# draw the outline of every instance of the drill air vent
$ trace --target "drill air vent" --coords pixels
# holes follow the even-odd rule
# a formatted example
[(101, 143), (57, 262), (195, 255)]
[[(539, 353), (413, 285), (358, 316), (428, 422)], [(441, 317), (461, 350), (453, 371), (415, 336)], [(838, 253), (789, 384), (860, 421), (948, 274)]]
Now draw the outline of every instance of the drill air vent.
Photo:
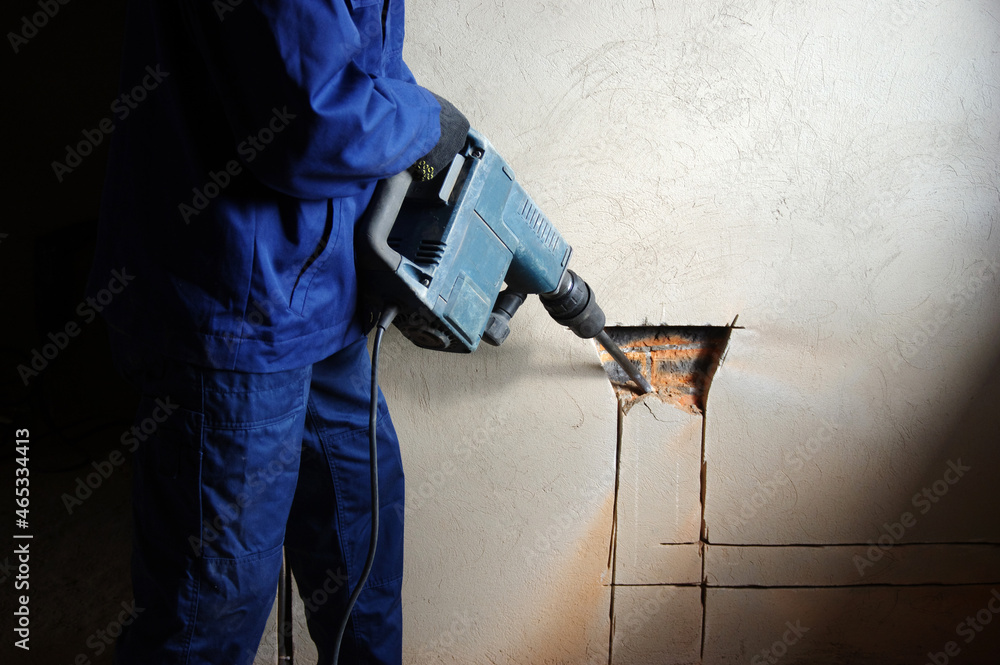
[(444, 256), (446, 245), (443, 241), (432, 239), (423, 239), (420, 243), (416, 252), (415, 257), (417, 263), (428, 265), (437, 265)]
[(554, 251), (558, 243), (559, 237), (551, 223), (543, 213), (534, 205), (530, 199), (526, 198), (524, 203), (520, 211), (520, 214), (527, 224), (535, 233), (546, 247)]

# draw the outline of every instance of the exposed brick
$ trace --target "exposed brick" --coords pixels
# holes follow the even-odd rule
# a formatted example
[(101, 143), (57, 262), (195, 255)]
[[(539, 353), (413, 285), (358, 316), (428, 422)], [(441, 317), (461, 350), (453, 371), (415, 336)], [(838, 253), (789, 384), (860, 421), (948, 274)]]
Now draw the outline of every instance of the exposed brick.
[[(634, 327), (607, 327), (608, 336), (618, 344), (655, 388), (658, 397), (692, 413), (703, 413), (712, 379), (727, 345), (732, 330), (732, 326)], [(601, 361), (625, 411), (639, 398), (637, 389), (624, 372), (604, 349), (599, 347)]]

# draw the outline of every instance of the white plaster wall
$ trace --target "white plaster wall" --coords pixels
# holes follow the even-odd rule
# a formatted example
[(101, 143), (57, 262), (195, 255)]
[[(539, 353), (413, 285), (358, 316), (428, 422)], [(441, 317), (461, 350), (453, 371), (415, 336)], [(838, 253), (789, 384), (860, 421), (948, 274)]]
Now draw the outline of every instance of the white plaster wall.
[[(997, 5), (993, 2), (663, 2), (482, 2), (469, 0), (410, 7), (408, 60), (422, 82), (453, 99), (505, 154), (538, 201), (575, 246), (575, 268), (595, 285), (612, 321), (620, 323), (725, 324), (738, 314), (747, 331), (739, 333), (711, 400), (708, 507), (721, 541), (859, 541), (866, 533), (852, 515), (889, 484), (906, 497), (910, 486), (948, 459), (941, 433), (988, 376), (1000, 326), (1000, 234), (995, 233), (1000, 133)], [(838, 427), (821, 463), (833, 464), (827, 479), (859, 483), (860, 494), (838, 518), (824, 520), (828, 496), (802, 519), (736, 528), (723, 515), (782, 463), (785, 454), (823, 426), (824, 419)], [(813, 461), (811, 482), (822, 482), (819, 462)]]
[[(912, 493), (940, 477), (949, 458), (975, 459), (977, 469), (955, 489), (953, 507), (933, 513), (908, 538), (919, 542), (988, 541), (1000, 538), (990, 483), (998, 466), (996, 370), (1000, 324), (998, 201), (1000, 142), (1000, 9), (993, 0), (864, 2), (633, 0), (590, 2), (567, 0), (441, 0), (409, 5), (407, 60), (419, 81), (455, 102), (504, 154), (536, 200), (575, 247), (574, 268), (593, 284), (613, 324), (725, 324), (739, 314), (739, 326), (708, 403), (705, 515), (708, 541), (733, 544), (864, 543), (880, 536), (879, 525), (907, 508)], [(410, 662), (585, 662), (607, 630), (607, 609), (599, 592), (606, 580), (610, 486), (606, 474), (614, 458), (614, 408), (591, 349), (545, 319), (536, 306), (518, 319), (508, 347), (459, 358), (430, 355), (397, 341), (390, 345), (385, 382), (402, 435), (411, 493), (453, 459), (460, 470), (409, 516), (407, 539), (407, 654)], [(484, 426), (490, 443), (459, 460), (453, 450)], [(825, 441), (801, 466), (790, 456), (816, 434)], [(779, 484), (750, 516), (740, 516), (746, 498)], [(455, 617), (467, 611), (475, 624), (467, 636), (449, 635)], [(709, 653), (725, 653), (725, 642), (712, 641)]]

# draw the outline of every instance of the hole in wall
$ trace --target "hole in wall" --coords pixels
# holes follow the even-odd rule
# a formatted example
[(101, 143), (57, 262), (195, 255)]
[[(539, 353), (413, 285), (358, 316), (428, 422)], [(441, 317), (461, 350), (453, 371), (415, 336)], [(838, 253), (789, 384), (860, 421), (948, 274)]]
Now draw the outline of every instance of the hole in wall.
[[(735, 322), (726, 326), (610, 326), (605, 329), (609, 337), (622, 348), (628, 358), (632, 360), (653, 386), (659, 399), (695, 414), (703, 414), (712, 380), (726, 349), (731, 333), (735, 326)], [(607, 373), (624, 413), (640, 400), (639, 390), (601, 345), (597, 344), (602, 365)]]

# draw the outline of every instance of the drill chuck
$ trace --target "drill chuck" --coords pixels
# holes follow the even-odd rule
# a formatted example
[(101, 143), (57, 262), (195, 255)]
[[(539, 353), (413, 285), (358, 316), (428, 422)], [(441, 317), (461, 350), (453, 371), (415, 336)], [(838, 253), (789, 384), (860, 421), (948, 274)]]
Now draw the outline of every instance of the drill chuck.
[(540, 296), (544, 307), (557, 322), (569, 328), (578, 336), (586, 339), (595, 338), (641, 389), (644, 394), (654, 392), (654, 388), (638, 369), (604, 331), (606, 320), (605, 314), (598, 304), (590, 286), (573, 271), (567, 268), (556, 290)]
[(598, 304), (590, 286), (572, 270), (567, 269), (563, 275), (557, 288), (551, 292), (540, 296), (543, 306), (557, 322), (569, 328), (578, 336), (585, 339), (594, 338), (603, 331), (606, 321), (605, 314)]

